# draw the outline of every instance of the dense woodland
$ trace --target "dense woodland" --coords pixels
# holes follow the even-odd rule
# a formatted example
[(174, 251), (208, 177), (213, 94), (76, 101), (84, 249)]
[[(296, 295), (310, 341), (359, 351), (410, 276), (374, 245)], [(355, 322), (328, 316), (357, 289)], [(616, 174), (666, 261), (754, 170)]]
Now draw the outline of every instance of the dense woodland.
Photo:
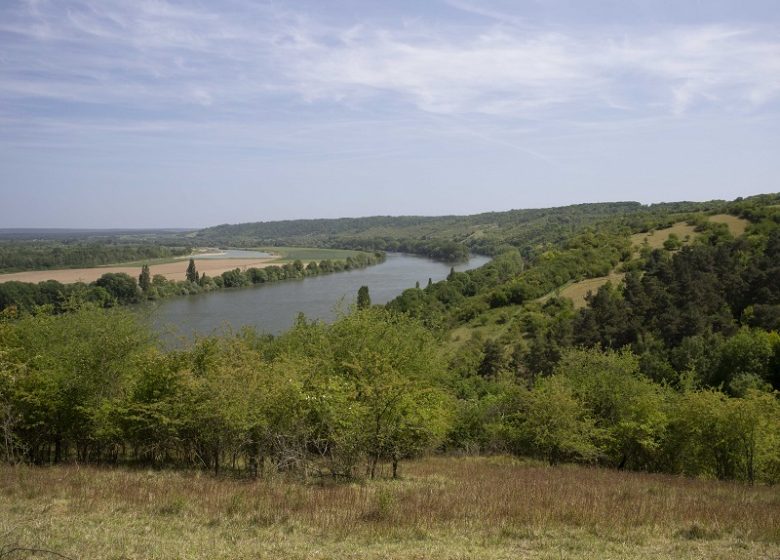
[(191, 246), (168, 246), (150, 242), (123, 243), (99, 241), (85, 241), (65, 242), (53, 240), (16, 240), (0, 239), (0, 273), (6, 273), (31, 270), (42, 270), (70, 268), (93, 267), (117, 263), (169, 258), (187, 255), (191, 252)]
[(191, 237), (200, 243), (247, 247), (270, 245), (296, 245), (408, 252), (446, 261), (464, 260), (470, 252), (492, 256), (512, 247), (524, 252), (534, 248), (559, 245), (586, 227), (608, 222), (634, 229), (654, 227), (689, 213), (714, 211), (725, 206), (723, 200), (702, 203), (686, 202), (656, 204), (647, 206), (634, 202), (583, 204), (554, 208), (491, 212), (467, 216), (407, 217), (378, 216), (374, 217), (263, 222), (216, 226), (198, 231)]
[[(65, 313), (6, 311), (0, 324), (0, 452), (5, 460), (45, 464), (68, 461), (227, 469), (253, 476), (278, 470), (303, 477), (331, 477), (341, 480), (373, 475), (379, 462), (389, 462), (394, 474), (402, 473), (402, 460), (427, 453), (510, 453), (555, 462), (574, 461), (618, 468), (767, 483), (780, 479), (780, 196), (764, 195), (727, 203), (665, 205), (581, 220), (561, 239), (564, 219), (553, 220), (542, 240), (517, 246), (506, 242), (514, 226), (509, 221), (493, 260), (484, 266), (423, 287), (413, 287), (385, 306), (371, 306), (364, 291), (359, 306), (330, 325), (309, 322), (302, 316), (292, 330), (275, 338), (246, 330), (236, 334), (200, 339), (188, 348), (164, 351), (134, 315), (121, 307), (105, 309), (84, 302)], [(697, 235), (685, 240), (670, 238), (662, 248), (632, 247), (630, 235), (682, 221), (695, 225)], [(618, 271), (626, 275), (590, 294), (581, 310), (556, 292), (565, 284)], [(707, 220), (707, 213), (726, 212), (750, 221), (745, 233), (734, 238), (727, 227)], [(473, 326), (492, 322), (502, 327), (496, 336)]]

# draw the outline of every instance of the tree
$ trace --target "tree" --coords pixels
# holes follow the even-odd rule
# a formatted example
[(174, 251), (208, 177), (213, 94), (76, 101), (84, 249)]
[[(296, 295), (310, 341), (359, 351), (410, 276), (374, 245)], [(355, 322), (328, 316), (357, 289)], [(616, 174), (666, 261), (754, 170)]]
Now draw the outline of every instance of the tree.
[(520, 429), (533, 450), (552, 464), (571, 459), (590, 461), (596, 457), (598, 450), (594, 442), (597, 432), (594, 422), (583, 403), (577, 399), (570, 381), (559, 375), (539, 379), (533, 390), (527, 393), (525, 416)]
[(139, 289), (136, 279), (125, 273), (106, 273), (95, 281), (95, 285), (104, 289), (120, 304), (136, 303), (139, 299)]
[(186, 271), (186, 280), (193, 283), (198, 283), (199, 278), (194, 259), (191, 258), (189, 261), (189, 264)]
[(371, 301), (369, 293), (369, 288), (366, 286), (361, 286), (358, 291), (357, 298), (357, 305), (358, 309), (365, 309), (371, 306)]
[(498, 342), (492, 339), (487, 339), (484, 344), (483, 349), (483, 358), (477, 369), (477, 373), (484, 378), (493, 378), (505, 367), (504, 349)]
[(330, 328), (328, 334), (331, 341), (325, 363), (335, 370), (336, 379), (349, 383), (354, 396), (351, 403), (360, 407), (359, 422), (363, 448), (368, 457), (367, 473), (373, 477), (380, 459), (391, 459), (395, 477), (400, 459), (414, 456), (437, 445), (443, 438), (450, 424), (449, 415), (452, 408), (447, 395), (438, 385), (437, 381), (443, 375), (444, 365), (435, 349), (435, 338), (421, 323), (405, 315), (391, 313), (381, 308), (369, 308), (343, 317)]
[(661, 385), (655, 383), (640, 374), (638, 357), (626, 349), (619, 352), (609, 350), (603, 351), (595, 349), (571, 349), (565, 352), (556, 368), (556, 374), (566, 377), (575, 389), (575, 394), (586, 407), (603, 437), (602, 449), (609, 463), (620, 468), (653, 468), (662, 443), (668, 421), (665, 411), (666, 393)]
[(138, 282), (140, 288), (142, 292), (147, 293), (151, 287), (151, 278), (149, 266), (145, 263), (142, 267)]

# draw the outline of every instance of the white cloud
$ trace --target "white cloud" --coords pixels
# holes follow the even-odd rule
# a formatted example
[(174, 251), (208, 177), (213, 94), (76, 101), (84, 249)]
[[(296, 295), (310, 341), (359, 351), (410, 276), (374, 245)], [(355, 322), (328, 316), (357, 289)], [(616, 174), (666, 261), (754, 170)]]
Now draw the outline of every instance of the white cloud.
[(623, 31), (595, 30), (550, 33), (544, 30), (519, 29), (514, 33), (502, 26), (476, 30), (458, 30), (442, 33), (420, 30), (353, 29), (319, 39), (294, 42), (282, 50), (290, 77), (303, 97), (339, 100), (373, 91), (398, 94), (423, 110), (441, 113), (480, 113), (533, 116), (550, 108), (588, 111), (618, 108), (682, 114), (700, 104), (716, 103), (726, 110), (751, 108), (777, 98), (780, 72), (780, 40), (762, 39), (759, 31), (718, 26), (704, 26)]
[(233, 11), (218, 11), (209, 4), (181, 5), (160, 0), (132, 2), (110, 0), (57, 3), (40, 0), (0, 11), (0, 31), (4, 36), (0, 57), (0, 101), (43, 99), (113, 106), (136, 111), (179, 109), (183, 103), (209, 110), (215, 119), (227, 112), (244, 116), (272, 103), (334, 103), (368, 112), (408, 114), (409, 109), (440, 115), (479, 114), (504, 118), (563, 119), (576, 115), (604, 121), (625, 117), (689, 115), (698, 111), (735, 112), (760, 110), (780, 96), (780, 38), (770, 29), (730, 25), (633, 27), (538, 27), (491, 12), (468, 25), (420, 20), (392, 27), (371, 23), (339, 26), (256, 3), (232, 3)]

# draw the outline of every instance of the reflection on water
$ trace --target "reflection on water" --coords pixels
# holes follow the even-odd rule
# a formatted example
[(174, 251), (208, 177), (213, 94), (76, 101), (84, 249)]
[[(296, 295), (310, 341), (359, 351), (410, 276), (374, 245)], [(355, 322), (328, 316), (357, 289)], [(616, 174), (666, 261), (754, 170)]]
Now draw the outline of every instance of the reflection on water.
[[(207, 335), (226, 327), (238, 329), (246, 325), (254, 326), (258, 331), (277, 334), (291, 327), (298, 313), (302, 312), (310, 319), (333, 320), (338, 305), (346, 307), (354, 302), (359, 286), (367, 285), (373, 303), (386, 303), (417, 282), (424, 287), (430, 277), (434, 282), (446, 278), (451, 265), (416, 256), (389, 253), (384, 263), (364, 269), (296, 280), (291, 280), (245, 288), (167, 299), (156, 304), (151, 318), (156, 330), (170, 336), (175, 333), (181, 336)], [(469, 262), (454, 266), (456, 270), (464, 270), (481, 266), (489, 261), (487, 257), (475, 256)]]

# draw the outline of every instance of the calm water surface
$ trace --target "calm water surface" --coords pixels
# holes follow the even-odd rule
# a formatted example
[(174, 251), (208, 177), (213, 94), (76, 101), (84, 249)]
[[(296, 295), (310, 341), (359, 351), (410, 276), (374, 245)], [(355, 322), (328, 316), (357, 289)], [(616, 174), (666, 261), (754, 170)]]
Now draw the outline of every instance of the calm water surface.
[[(284, 281), (240, 289), (227, 290), (163, 300), (157, 304), (152, 312), (152, 321), (156, 330), (168, 336), (208, 335), (226, 328), (238, 329), (246, 325), (254, 326), (258, 331), (277, 334), (291, 327), (300, 311), (309, 319), (333, 320), (338, 305), (346, 307), (354, 302), (359, 286), (367, 285), (373, 303), (385, 303), (419, 282), (424, 287), (430, 277), (434, 282), (446, 278), (451, 265), (416, 256), (390, 253), (384, 263), (364, 269), (296, 280)], [(454, 266), (457, 271), (483, 266), (490, 258), (475, 255), (468, 262)]]

